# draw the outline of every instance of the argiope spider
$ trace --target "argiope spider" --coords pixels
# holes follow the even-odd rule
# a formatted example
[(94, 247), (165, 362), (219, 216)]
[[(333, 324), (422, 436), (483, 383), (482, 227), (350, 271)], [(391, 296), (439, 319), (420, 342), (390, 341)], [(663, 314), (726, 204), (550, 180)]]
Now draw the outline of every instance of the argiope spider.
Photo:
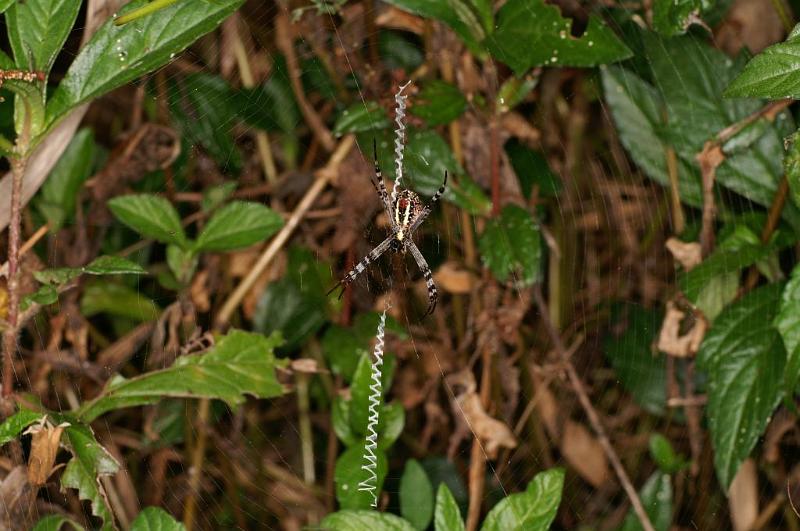
[(381, 200), (384, 210), (390, 221), (391, 233), (388, 237), (371, 251), (330, 290), (328, 295), (341, 285), (342, 291), (339, 296), (340, 299), (346, 287), (373, 262), (388, 250), (396, 253), (410, 251), (423, 275), (426, 281), (429, 301), (429, 306), (423, 317), (429, 315), (434, 311), (438, 298), (438, 292), (432, 276), (431, 270), (422, 254), (412, 239), (414, 233), (431, 212), (433, 207), (443, 194), (446, 188), (448, 174), (445, 170), (444, 182), (433, 196), (429, 204), (423, 206), (422, 202), (416, 193), (406, 189), (397, 191), (396, 200), (393, 204), (387, 191), (378, 162), (376, 144), (373, 139), (373, 144), (375, 179), (372, 183)]

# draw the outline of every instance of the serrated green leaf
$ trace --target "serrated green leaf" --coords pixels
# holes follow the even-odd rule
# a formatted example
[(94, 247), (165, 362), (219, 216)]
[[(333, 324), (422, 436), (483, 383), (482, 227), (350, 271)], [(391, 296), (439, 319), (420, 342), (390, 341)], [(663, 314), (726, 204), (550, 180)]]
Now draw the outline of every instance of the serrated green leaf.
[(414, 105), (409, 109), (412, 114), (422, 119), (430, 126), (446, 124), (458, 118), (467, 109), (467, 100), (456, 86), (440, 80), (432, 80), (426, 83), (414, 100)]
[(74, 212), (79, 191), (82, 185), (91, 174), (95, 150), (94, 136), (91, 129), (83, 128), (76, 133), (54, 167), (43, 185), (36, 205), (50, 225), (49, 230), (55, 233)]
[(163, 197), (147, 194), (119, 196), (112, 199), (107, 203), (109, 208), (117, 219), (143, 236), (157, 240), (163, 243), (170, 243), (186, 248), (186, 237), (178, 213), (169, 201)]
[(138, 264), (122, 257), (116, 256), (103, 255), (95, 259), (82, 269), (83, 273), (94, 275), (134, 274), (146, 274), (146, 271)]
[(4, 13), (15, 1), (16, 0), (0, 0), (0, 14)]
[[(127, 83), (165, 64), (197, 39), (215, 28), (241, 5), (244, 0), (217, 0), (213, 2), (197, 2), (193, 0), (180, 0), (174, 4), (164, 9), (156, 16), (145, 17), (121, 26), (115, 26), (112, 19), (108, 20), (82, 49), (72, 64), (48, 103), (47, 110), (47, 125), (51, 126), (73, 108)], [(128, 13), (145, 5), (147, 0), (134, 0), (121, 9), (120, 14)]]
[(149, 507), (141, 511), (131, 525), (130, 531), (185, 531), (186, 529), (183, 523), (179, 522), (164, 510), (158, 507)]
[(99, 476), (115, 474), (119, 469), (119, 465), (110, 453), (97, 442), (90, 427), (79, 424), (72, 424), (65, 429), (65, 435), (72, 453), (73, 457), (67, 464), (61, 477), (62, 488), (73, 488), (78, 490), (79, 499), (90, 501), (92, 513), (103, 521), (101, 528), (103, 531), (115, 529), (114, 518), (108, 503), (104, 489), (99, 481)]
[(320, 528), (332, 531), (414, 531), (414, 527), (405, 520), (395, 515), (388, 513), (381, 513), (376, 511), (358, 510), (342, 510), (331, 514), (325, 517), (320, 524)]
[(378, 102), (372, 101), (361, 103), (357, 103), (343, 110), (336, 120), (332, 133), (338, 136), (348, 133), (353, 133), (383, 129), (389, 127), (390, 123), (385, 110)]
[(222, 337), (219, 343), (205, 353), (180, 357), (170, 368), (151, 372), (130, 379), (118, 378), (109, 383), (98, 397), (84, 404), (77, 412), (77, 416), (88, 423), (106, 412), (115, 409), (155, 403), (164, 397), (205, 398), (215, 398), (225, 401), (231, 408), (243, 404), (245, 393), (263, 399), (282, 395), (285, 389), (276, 379), (275, 370), (281, 363), (274, 356), (274, 350), (282, 341), (278, 333), (267, 338), (262, 335), (235, 330)]
[(414, 459), (408, 459), (406, 463), (400, 481), (400, 489), (399, 494), (401, 515), (417, 529), (423, 531), (427, 528), (433, 516), (434, 504), (434, 492), (431, 483), (422, 466)]
[(77, 17), (81, 4), (73, 0), (27, 0), (23, 2), (15, 2), (6, 13), (6, 21), (9, 39), (17, 67), (24, 70), (48, 73), (63, 45)]
[(512, 279), (516, 285), (529, 286), (541, 280), (542, 243), (539, 227), (530, 214), (523, 208), (516, 205), (507, 205), (502, 211), (499, 217), (489, 220), (484, 231), (479, 238), (479, 248), (483, 262), (492, 272), (496, 278), (502, 282)]
[(53, 304), (58, 301), (58, 290), (52, 285), (45, 285), (38, 288), (35, 292), (25, 296), (21, 299), (20, 307), (22, 311), (26, 310), (33, 304), (46, 305)]
[(233, 201), (218, 210), (211, 218), (198, 237), (194, 247), (199, 251), (227, 251), (246, 247), (263, 241), (280, 229), (284, 223), (282, 217), (271, 209), (259, 203), (240, 201)]
[[(672, 520), (672, 488), (670, 475), (662, 472), (657, 471), (651, 475), (639, 493), (642, 503), (656, 531), (669, 531)], [(620, 531), (639, 531), (644, 529), (632, 508), (626, 517)]]
[(512, 494), (498, 502), (487, 515), (483, 525), (480, 531), (502, 531), (512, 529), (524, 529), (528, 531), (547, 530), (554, 519), (560, 503), (564, 479), (564, 469), (555, 468), (537, 474), (529, 484), (524, 493)]
[(742, 72), (726, 87), (723, 96), (730, 98), (742, 97), (751, 98), (782, 98), (786, 97), (797, 99), (800, 95), (800, 68), (798, 61), (800, 57), (800, 23), (794, 28), (785, 41), (768, 47), (749, 61)]
[(780, 334), (787, 353), (786, 365), (783, 380), (783, 389), (788, 399), (792, 398), (800, 380), (800, 266), (796, 266), (792, 272), (791, 277), (782, 293), (779, 312), (775, 319), (774, 324)]
[(120, 284), (109, 282), (97, 282), (88, 285), (83, 292), (80, 304), (82, 316), (89, 317), (103, 312), (140, 321), (156, 320), (161, 313), (161, 309), (150, 299), (130, 287)]
[(653, 4), (653, 28), (660, 33), (666, 36), (673, 36), (685, 33), (691, 24), (700, 21), (699, 17), (701, 10), (701, 0), (655, 0)]
[(612, 321), (617, 329), (621, 323), (627, 323), (624, 333), (618, 337), (610, 334), (603, 342), (605, 356), (609, 359), (616, 374), (624, 387), (642, 408), (654, 414), (660, 415), (664, 413), (666, 408), (666, 375), (664, 357), (653, 352), (652, 344), (661, 327), (662, 317), (658, 312), (640, 307), (633, 304), (627, 304), (614, 307)]
[[(349, 447), (336, 461), (334, 475), (337, 499), (341, 508), (346, 509), (365, 509), (370, 507), (373, 501), (373, 493), (366, 490), (359, 490), (359, 485), (371, 477), (371, 473), (361, 467), (367, 463), (365, 445), (364, 440), (360, 442)], [(374, 494), (379, 497), (388, 468), (388, 460), (383, 450), (376, 448), (375, 453), (377, 460), (375, 487)]]
[(729, 273), (737, 272), (766, 257), (776, 249), (774, 247), (761, 245), (744, 245), (734, 249), (720, 249), (714, 252), (699, 265), (689, 271), (678, 274), (678, 284), (689, 301), (695, 303), (703, 290), (713, 278), (719, 277)]
[(16, 439), (21, 432), (30, 425), (42, 419), (45, 415), (41, 413), (25, 409), (21, 409), (3, 421), (0, 425), (0, 445), (4, 445), (12, 440)]
[(435, 513), (434, 517), (435, 531), (464, 531), (465, 527), (461, 515), (459, 508), (450, 490), (443, 481), (438, 488), (436, 499)]
[(590, 15), (587, 29), (580, 38), (573, 37), (571, 33), (572, 21), (562, 17), (558, 7), (546, 3), (542, 0), (508, 0), (498, 11), (495, 31), (487, 38), (486, 45), (494, 57), (511, 67), (519, 77), (533, 66), (558, 66), (587, 67), (616, 62), (630, 57), (632, 53), (624, 43), (596, 16)]
[(69, 524), (70, 528), (76, 531), (85, 531), (85, 528), (77, 522), (70, 518), (62, 515), (49, 515), (39, 520), (31, 531), (60, 531), (65, 524)]
[(722, 312), (705, 338), (697, 355), (698, 366), (708, 374), (708, 404), (706, 410), (714, 452), (715, 468), (722, 487), (726, 491), (741, 464), (749, 455), (765, 428), (770, 417), (782, 394), (782, 383), (786, 354), (780, 335), (771, 323), (778, 312), (783, 284), (770, 284), (750, 292)]
[(323, 292), (310, 293), (306, 292), (289, 277), (284, 277), (277, 281), (270, 283), (258, 301), (253, 318), (253, 329), (261, 333), (267, 335), (279, 330), (285, 339), (285, 347), (288, 351), (298, 347), (309, 337), (318, 331), (326, 321), (325, 306), (322, 298)]

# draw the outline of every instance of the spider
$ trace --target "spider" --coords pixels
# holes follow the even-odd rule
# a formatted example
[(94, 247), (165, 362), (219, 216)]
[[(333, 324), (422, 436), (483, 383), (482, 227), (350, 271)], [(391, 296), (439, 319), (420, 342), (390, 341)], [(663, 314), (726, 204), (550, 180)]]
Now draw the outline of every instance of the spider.
[(438, 298), (438, 292), (430, 268), (422, 254), (412, 239), (415, 232), (431, 212), (433, 207), (445, 191), (448, 177), (446, 170), (443, 183), (434, 195), (428, 205), (423, 205), (421, 200), (415, 192), (406, 189), (398, 191), (395, 202), (392, 202), (383, 180), (381, 170), (378, 163), (376, 143), (373, 139), (373, 147), (375, 180), (371, 180), (383, 206), (384, 210), (390, 221), (391, 233), (388, 237), (371, 251), (332, 288), (328, 291), (328, 295), (339, 287), (343, 288), (338, 298), (342, 296), (346, 287), (373, 262), (388, 250), (396, 253), (410, 251), (426, 281), (428, 293), (429, 305), (423, 317), (430, 314), (434, 311)]

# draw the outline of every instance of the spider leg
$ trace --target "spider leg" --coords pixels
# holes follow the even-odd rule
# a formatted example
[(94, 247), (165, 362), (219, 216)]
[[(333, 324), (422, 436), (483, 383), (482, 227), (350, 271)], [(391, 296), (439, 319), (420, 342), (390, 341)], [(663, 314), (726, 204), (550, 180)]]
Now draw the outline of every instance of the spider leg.
[(447, 170), (445, 173), (443, 183), (431, 199), (431, 201), (424, 208), (414, 221), (409, 230), (412, 234), (424, 221), (430, 214), (433, 208), (445, 191), (448, 178)]
[(396, 229), (391, 201), (382, 176), (382, 172), (378, 163), (377, 150), (377, 143), (374, 137), (373, 139), (373, 155), (374, 161), (375, 181), (372, 182), (380, 198), (384, 210), (390, 222), (393, 232), (397, 230)]
[(346, 287), (350, 284), (366, 269), (368, 265), (376, 260), (389, 248), (394, 235), (388, 237), (381, 243), (371, 251), (359, 262), (335, 285), (327, 292), (326, 296), (331, 294), (335, 290), (340, 287), (342, 288), (339, 298), (340, 300)]
[(429, 301), (429, 306), (423, 317), (433, 313), (437, 303), (438, 297), (438, 291), (434, 282), (431, 271), (424, 257), (413, 241), (409, 240), (406, 244), (406, 246), (411, 252), (426, 281)]

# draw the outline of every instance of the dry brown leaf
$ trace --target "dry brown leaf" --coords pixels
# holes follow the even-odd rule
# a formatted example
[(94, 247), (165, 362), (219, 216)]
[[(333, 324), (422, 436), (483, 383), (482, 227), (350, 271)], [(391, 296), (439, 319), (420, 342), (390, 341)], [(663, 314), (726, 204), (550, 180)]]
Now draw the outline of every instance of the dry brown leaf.
[(31, 450), (28, 462), (28, 481), (35, 486), (39, 486), (44, 485), (52, 472), (55, 460), (59, 447), (61, 436), (64, 430), (70, 424), (64, 423), (54, 427), (50, 422), (46, 421), (41, 424), (37, 424), (26, 430), (25, 434), (32, 434)]
[(578, 473), (584, 479), (595, 488), (599, 488), (609, 478), (609, 470), (606, 455), (601, 445), (583, 425), (568, 419), (564, 426), (560, 449), (563, 456)]
[(550, 437), (557, 440), (560, 434), (558, 417), (559, 413), (558, 403), (554, 395), (549, 389), (546, 380), (535, 370), (531, 372), (534, 386), (534, 393), (533, 397), (539, 417), (543, 423)]
[(375, 19), (375, 24), (381, 27), (406, 31), (421, 35), (424, 31), (425, 25), (425, 21), (420, 17), (411, 14), (407, 12), (394, 7), (388, 6)]
[(319, 367), (317, 362), (315, 359), (305, 358), (301, 358), (299, 359), (291, 360), (289, 366), (292, 371), (302, 373), (314, 374), (322, 372)]
[(728, 11), (727, 15), (716, 31), (715, 42), (717, 46), (725, 50), (730, 56), (734, 56), (746, 47), (752, 54), (756, 54), (768, 46), (782, 40), (785, 32), (781, 21), (770, 0), (736, 0)]
[(476, 285), (478, 280), (476, 275), (472, 272), (462, 267), (461, 263), (454, 261), (448, 261), (441, 265), (434, 275), (434, 279), (437, 285), (444, 291), (455, 294), (468, 294), (473, 290)]
[(204, 313), (210, 310), (210, 295), (207, 288), (208, 284), (208, 270), (202, 270), (196, 274), (191, 284), (190, 292), (190, 296), (193, 303), (198, 312)]
[(26, 531), (32, 528), (35, 521), (36, 509), (35, 505), (37, 488), (28, 483), (26, 467), (21, 465), (12, 469), (0, 483), (0, 528), (4, 531)]
[(684, 242), (674, 237), (670, 237), (666, 243), (666, 247), (681, 266), (688, 271), (701, 263), (702, 259), (701, 247), (699, 243), (695, 242)]
[(758, 516), (758, 500), (759, 496), (758, 487), (757, 468), (755, 462), (752, 458), (748, 458), (742, 464), (732, 482), (729, 491), (729, 505), (734, 531), (745, 531), (750, 529)]
[(765, 461), (769, 463), (774, 464), (778, 462), (780, 458), (780, 443), (784, 436), (795, 428), (796, 424), (796, 418), (793, 414), (784, 409), (780, 409), (774, 416), (767, 429), (764, 439), (764, 449), (763, 453)]
[(686, 316), (673, 302), (669, 301), (666, 307), (666, 313), (659, 336), (657, 347), (661, 351), (676, 357), (691, 357), (696, 354), (708, 329), (708, 324), (702, 316), (697, 316), (691, 329), (681, 336), (681, 323)]

